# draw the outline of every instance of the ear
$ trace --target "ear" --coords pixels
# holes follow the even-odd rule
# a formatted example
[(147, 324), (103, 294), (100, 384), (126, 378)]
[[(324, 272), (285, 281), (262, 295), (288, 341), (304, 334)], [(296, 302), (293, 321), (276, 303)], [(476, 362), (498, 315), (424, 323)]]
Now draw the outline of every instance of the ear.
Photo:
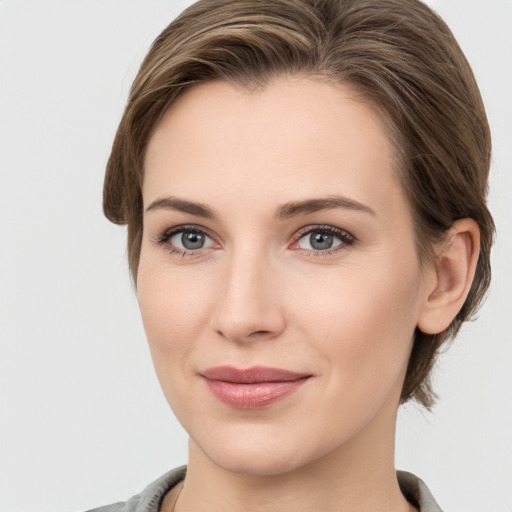
[(424, 299), (422, 303), (417, 325), (420, 330), (427, 334), (438, 334), (447, 328), (460, 310), (465, 302), (474, 278), (480, 249), (480, 231), (478, 225), (473, 219), (465, 218), (455, 222), (449, 231), (445, 240), (437, 250), (437, 261), (429, 271), (429, 276), (426, 280), (427, 286)]

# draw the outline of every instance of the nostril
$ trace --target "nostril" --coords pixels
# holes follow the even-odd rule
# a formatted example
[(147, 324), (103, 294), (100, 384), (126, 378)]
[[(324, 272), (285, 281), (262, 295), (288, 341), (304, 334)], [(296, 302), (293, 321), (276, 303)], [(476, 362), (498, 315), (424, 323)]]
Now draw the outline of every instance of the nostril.
[(267, 330), (260, 330), (252, 332), (248, 336), (248, 338), (253, 338), (251, 339), (258, 338), (266, 338), (272, 336), (272, 332)]
[(269, 330), (259, 330), (251, 332), (247, 334), (233, 333), (224, 332), (221, 330), (216, 330), (216, 333), (221, 337), (227, 339), (231, 339), (236, 340), (234, 339), (245, 340), (254, 340), (270, 338), (275, 335)]

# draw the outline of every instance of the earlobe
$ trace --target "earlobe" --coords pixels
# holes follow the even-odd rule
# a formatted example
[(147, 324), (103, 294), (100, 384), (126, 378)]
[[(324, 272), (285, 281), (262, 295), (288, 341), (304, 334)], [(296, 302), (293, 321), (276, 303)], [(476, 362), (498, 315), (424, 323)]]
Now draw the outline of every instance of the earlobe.
[(479, 254), (480, 240), (480, 231), (478, 225), (473, 219), (465, 218), (455, 222), (449, 231), (445, 240), (438, 250), (438, 255), (435, 267), (431, 269), (433, 279), (428, 281), (432, 284), (426, 290), (418, 321), (418, 329), (427, 334), (438, 334), (447, 328), (463, 306), (472, 284), (476, 269)]

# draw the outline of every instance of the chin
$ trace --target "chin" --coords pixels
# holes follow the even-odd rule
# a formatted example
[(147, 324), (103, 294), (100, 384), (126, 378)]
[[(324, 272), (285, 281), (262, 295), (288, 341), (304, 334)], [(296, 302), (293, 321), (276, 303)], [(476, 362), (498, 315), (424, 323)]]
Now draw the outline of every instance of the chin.
[(288, 458), (282, 453), (267, 454), (258, 449), (257, 453), (223, 453), (216, 456), (214, 455), (209, 458), (212, 462), (226, 471), (237, 474), (257, 476), (271, 476), (283, 474), (290, 472), (302, 466), (301, 462), (292, 458)]
[(200, 438), (195, 443), (200, 452), (218, 467), (235, 474), (259, 476), (268, 476), (284, 474), (301, 468), (323, 456), (330, 449), (320, 450), (321, 446), (316, 448), (310, 443), (293, 441), (293, 436), (272, 436), (264, 430), (259, 432), (251, 432), (251, 435), (222, 435), (217, 438), (211, 437), (202, 444)]

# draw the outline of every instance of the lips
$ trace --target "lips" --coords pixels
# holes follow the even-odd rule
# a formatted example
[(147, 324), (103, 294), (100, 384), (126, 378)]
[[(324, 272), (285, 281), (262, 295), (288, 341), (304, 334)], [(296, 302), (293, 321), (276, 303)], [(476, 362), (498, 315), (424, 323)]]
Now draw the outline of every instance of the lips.
[(220, 366), (207, 369), (201, 372), (209, 389), (215, 397), (225, 404), (235, 408), (244, 409), (257, 409), (268, 406), (283, 399), (298, 390), (312, 375), (282, 369), (263, 367), (254, 367), (246, 369), (239, 369), (229, 366)]

